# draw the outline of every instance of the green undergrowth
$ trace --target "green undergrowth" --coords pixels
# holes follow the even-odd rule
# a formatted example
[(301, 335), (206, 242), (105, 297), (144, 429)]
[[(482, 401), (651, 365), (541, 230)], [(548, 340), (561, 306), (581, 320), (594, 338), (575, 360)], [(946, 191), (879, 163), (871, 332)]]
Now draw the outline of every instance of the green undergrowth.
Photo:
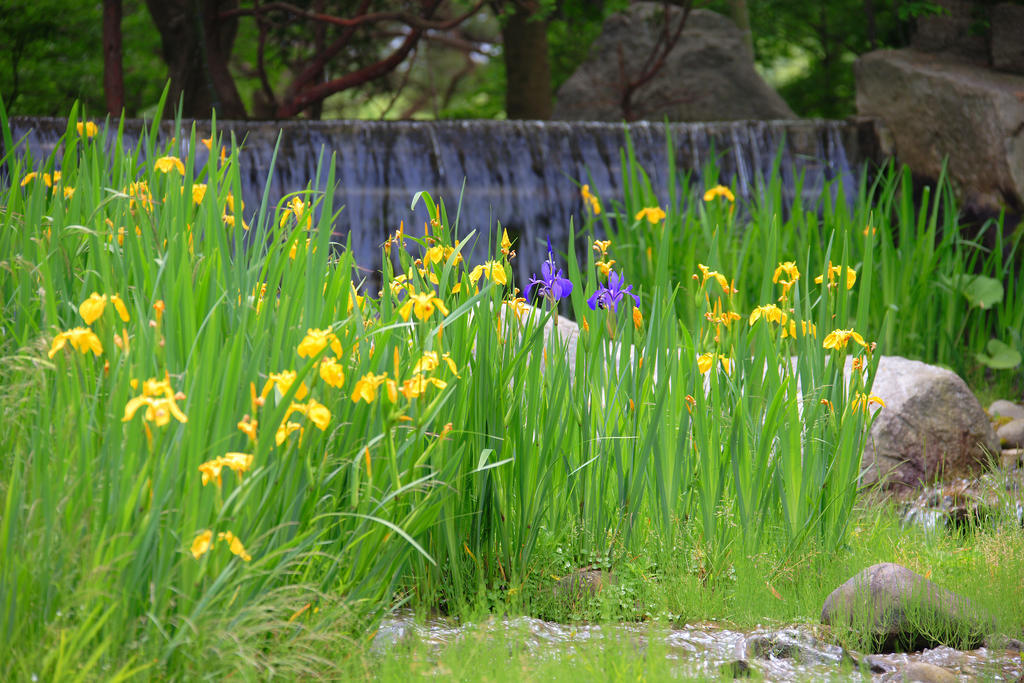
[[(440, 647), (411, 635), (394, 644), (365, 653), (349, 663), (363, 675), (386, 681), (441, 676), (455, 680), (578, 680), (591, 674), (606, 680), (658, 680), (679, 678), (679, 663), (668, 656), (663, 641), (653, 636), (645, 648), (627, 634), (659, 634), (689, 625), (745, 631), (805, 624), (832, 642), (861, 652), (866, 644), (861, 633), (820, 630), (820, 612), (829, 592), (865, 567), (882, 562), (897, 562), (966, 598), (994, 619), (1000, 634), (1016, 638), (1024, 634), (1024, 597), (1019, 590), (1019, 578), (1024, 569), (1024, 537), (1013, 518), (993, 519), (983, 526), (951, 532), (901, 525), (893, 505), (856, 510), (848, 547), (833, 555), (809, 550), (796, 556), (774, 553), (731, 557), (727, 573), (715, 581), (702, 574), (700, 552), (684, 537), (668, 554), (642, 553), (627, 557), (611, 568), (618, 582), (597, 592), (563, 600), (552, 597), (556, 576), (565, 574), (564, 548), (545, 548), (537, 553), (538, 579), (519, 595), (496, 597), (483, 591), (447, 620), (449, 625), (469, 624), (461, 637)], [(532, 638), (524, 624), (514, 625), (516, 616), (531, 616), (566, 624), (604, 624), (608, 629), (604, 640), (528, 646)], [(437, 614), (418, 612), (414, 619), (421, 624), (438, 624)], [(496, 627), (505, 619), (512, 619), (512, 628)], [(623, 624), (630, 625), (626, 631), (614, 631)]]
[[(1024, 537), (1009, 516), (965, 530), (928, 530), (919, 526), (901, 524), (894, 505), (855, 511), (848, 546), (832, 554), (811, 546), (798, 553), (786, 553), (781, 546), (756, 554), (730, 553), (717, 577), (710, 574), (707, 554), (684, 523), (676, 527), (677, 540), (666, 551), (654, 551), (656, 539), (650, 538), (650, 549), (624, 554), (616, 562), (594, 555), (574, 555), (563, 546), (538, 548), (532, 580), (519, 591), (481, 589), (453, 608), (451, 616), (466, 621), (478, 621), (490, 614), (527, 615), (562, 623), (587, 622), (661, 622), (678, 625), (708, 621), (727, 627), (743, 629), (765, 624), (818, 623), (826, 595), (865, 567), (882, 562), (898, 563), (973, 601), (993, 615), (1006, 633), (1021, 633), (1024, 628), (1024, 597), (1015, 587), (1024, 565)], [(585, 590), (566, 595), (556, 591), (557, 582), (582, 566), (609, 572), (615, 577), (594, 594)], [(419, 617), (437, 616), (435, 611), (419, 611)]]

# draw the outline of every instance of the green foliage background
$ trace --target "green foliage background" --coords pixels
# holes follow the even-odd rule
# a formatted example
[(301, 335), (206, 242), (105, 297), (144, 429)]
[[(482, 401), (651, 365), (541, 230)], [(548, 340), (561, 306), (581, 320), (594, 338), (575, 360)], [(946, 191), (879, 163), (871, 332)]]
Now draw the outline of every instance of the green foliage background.
[[(102, 3), (61, 0), (11, 0), (0, 13), (0, 87), (0, 94), (10, 115), (65, 116), (77, 99), (89, 113), (105, 112), (103, 83), (102, 34)], [(151, 109), (158, 101), (166, 76), (166, 67), (161, 59), (159, 35), (142, 0), (123, 0), (122, 36), (126, 110), (130, 116), (140, 115)]]
[[(919, 14), (937, 11), (933, 3), (884, 0), (870, 2), (875, 17), (869, 21), (864, 0), (832, 0), (811, 5), (793, 0), (760, 0), (747, 2), (758, 67), (799, 116), (839, 118), (855, 113), (852, 64), (857, 55), (877, 48), (907, 45), (913, 20)], [(80, 3), (69, 0), (13, 0), (0, 16), (0, 93), (10, 115), (63, 115), (77, 99), (89, 113), (104, 112), (101, 3)], [(445, 90), (444, 79), (463, 64), (441, 47), (423, 45), (416, 56), (387, 78), (329, 98), (324, 105), (324, 118), (397, 118), (407, 104), (428, 89)], [(160, 38), (143, 0), (124, 0), (122, 22), (126, 108), (130, 117), (152, 113), (168, 73), (160, 53)], [(626, 0), (568, 0), (541, 3), (547, 16), (552, 88), (556, 89), (586, 57), (606, 17), (628, 6)], [(497, 19), (490, 13), (472, 18), (474, 34), (495, 34), (489, 57), (459, 84), (450, 100), (424, 108), (416, 117), (457, 118), (503, 118), (505, 83)], [(233, 55), (233, 69), (239, 89), (251, 113), (259, 85), (255, 72), (256, 28), (251, 20), (241, 20)], [(266, 53), (275, 87), (284, 84), (290, 67), (309, 46), (310, 36), (297, 25), (281, 29)], [(364, 42), (352, 45), (351, 61), (389, 49)], [(733, 3), (728, 0), (697, 2), (694, 6), (730, 15)], [(411, 91), (392, 102), (393, 94), (408, 70)]]

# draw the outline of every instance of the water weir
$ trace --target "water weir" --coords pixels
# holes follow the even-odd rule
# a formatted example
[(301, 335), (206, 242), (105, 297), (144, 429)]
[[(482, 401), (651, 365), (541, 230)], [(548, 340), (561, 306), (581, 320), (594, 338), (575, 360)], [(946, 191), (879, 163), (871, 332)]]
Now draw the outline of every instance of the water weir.
[[(875, 126), (869, 121), (758, 121), (711, 123), (602, 123), (474, 120), (468, 121), (397, 122), (344, 121), (218, 122), (219, 132), (233, 134), (243, 144), (240, 155), (245, 206), (256, 207), (271, 171), (270, 201), (314, 183), (318, 162), (335, 163), (335, 205), (344, 207), (333, 229), (340, 241), (351, 235), (357, 263), (371, 271), (380, 267), (380, 244), (403, 220), (409, 233), (419, 233), (427, 216), (422, 204), (410, 210), (411, 198), (422, 189), (444, 199), (452, 218), (464, 184), (459, 232), (479, 231), (472, 259), (482, 261), (499, 222), (519, 238), (519, 282), (540, 265), (547, 235), (556, 244), (565, 244), (571, 218), (578, 226), (583, 208), (578, 185), (587, 182), (609, 210), (621, 194), (621, 153), (628, 135), (663, 205), (668, 199), (668, 138), (679, 169), (690, 173), (695, 187), (704, 187), (703, 169), (714, 165), (722, 184), (734, 184), (740, 197), (755, 194), (761, 180), (769, 175), (777, 156), (785, 193), (791, 201), (800, 177), (802, 198), (813, 205), (828, 182), (839, 178), (852, 189), (860, 163), (879, 160)], [(14, 140), (28, 146), (37, 162), (52, 152), (66, 125), (65, 119), (16, 117), (10, 120)], [(163, 135), (174, 135), (185, 155), (191, 127), (195, 123), (198, 138), (209, 136), (211, 122), (185, 120), (177, 131), (170, 122), (162, 126)], [(125, 142), (128, 147), (137, 141), (144, 121), (125, 121)], [(207, 150), (199, 145), (196, 164), (206, 163)], [(278, 157), (271, 162), (279, 139)]]

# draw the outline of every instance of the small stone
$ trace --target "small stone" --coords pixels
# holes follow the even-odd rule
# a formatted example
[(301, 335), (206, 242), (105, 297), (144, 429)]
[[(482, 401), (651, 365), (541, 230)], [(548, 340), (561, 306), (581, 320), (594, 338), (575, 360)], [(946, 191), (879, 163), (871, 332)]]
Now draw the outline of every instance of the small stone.
[(907, 682), (930, 683), (953, 683), (959, 680), (955, 674), (947, 669), (929, 663), (921, 662), (912, 662), (906, 666), (902, 672), (903, 676), (902, 680)]
[(616, 583), (614, 575), (610, 572), (587, 568), (574, 571), (558, 580), (553, 589), (556, 598), (571, 599), (577, 599), (586, 595), (593, 596), (609, 585)]
[(893, 668), (883, 659), (873, 655), (868, 655), (863, 658), (862, 662), (868, 669), (871, 673), (880, 674), (892, 672)]
[(1003, 469), (1010, 470), (1019, 468), (1024, 458), (1024, 449), (1020, 448), (1012, 448), (1008, 449), (1003, 449), (1001, 453), (1001, 465)]
[(1017, 418), (1003, 425), (996, 430), (996, 434), (1002, 444), (1008, 448), (1020, 448), (1024, 447), (1024, 418)]
[(1017, 419), (1024, 418), (1024, 406), (1004, 399), (1000, 399), (993, 402), (989, 407), (987, 412), (992, 417), (1006, 417), (1011, 419)]

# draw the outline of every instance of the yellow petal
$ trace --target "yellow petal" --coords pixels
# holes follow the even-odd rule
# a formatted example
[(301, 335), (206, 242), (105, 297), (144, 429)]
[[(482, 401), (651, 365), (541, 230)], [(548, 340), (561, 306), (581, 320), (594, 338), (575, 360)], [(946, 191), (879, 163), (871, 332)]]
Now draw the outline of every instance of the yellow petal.
[(107, 301), (107, 296), (94, 292), (79, 305), (79, 313), (87, 325), (90, 325), (101, 316), (105, 309)]
[(196, 560), (198, 559), (209, 550), (212, 544), (213, 535), (211, 530), (204, 530), (196, 536), (191, 545), (191, 552)]
[(173, 156), (167, 156), (157, 159), (154, 163), (154, 168), (155, 170), (166, 174), (176, 170), (182, 177), (185, 173), (185, 167), (181, 160)]
[(128, 322), (130, 319), (126, 306), (122, 299), (116, 294), (112, 295), (110, 300), (123, 322)]

